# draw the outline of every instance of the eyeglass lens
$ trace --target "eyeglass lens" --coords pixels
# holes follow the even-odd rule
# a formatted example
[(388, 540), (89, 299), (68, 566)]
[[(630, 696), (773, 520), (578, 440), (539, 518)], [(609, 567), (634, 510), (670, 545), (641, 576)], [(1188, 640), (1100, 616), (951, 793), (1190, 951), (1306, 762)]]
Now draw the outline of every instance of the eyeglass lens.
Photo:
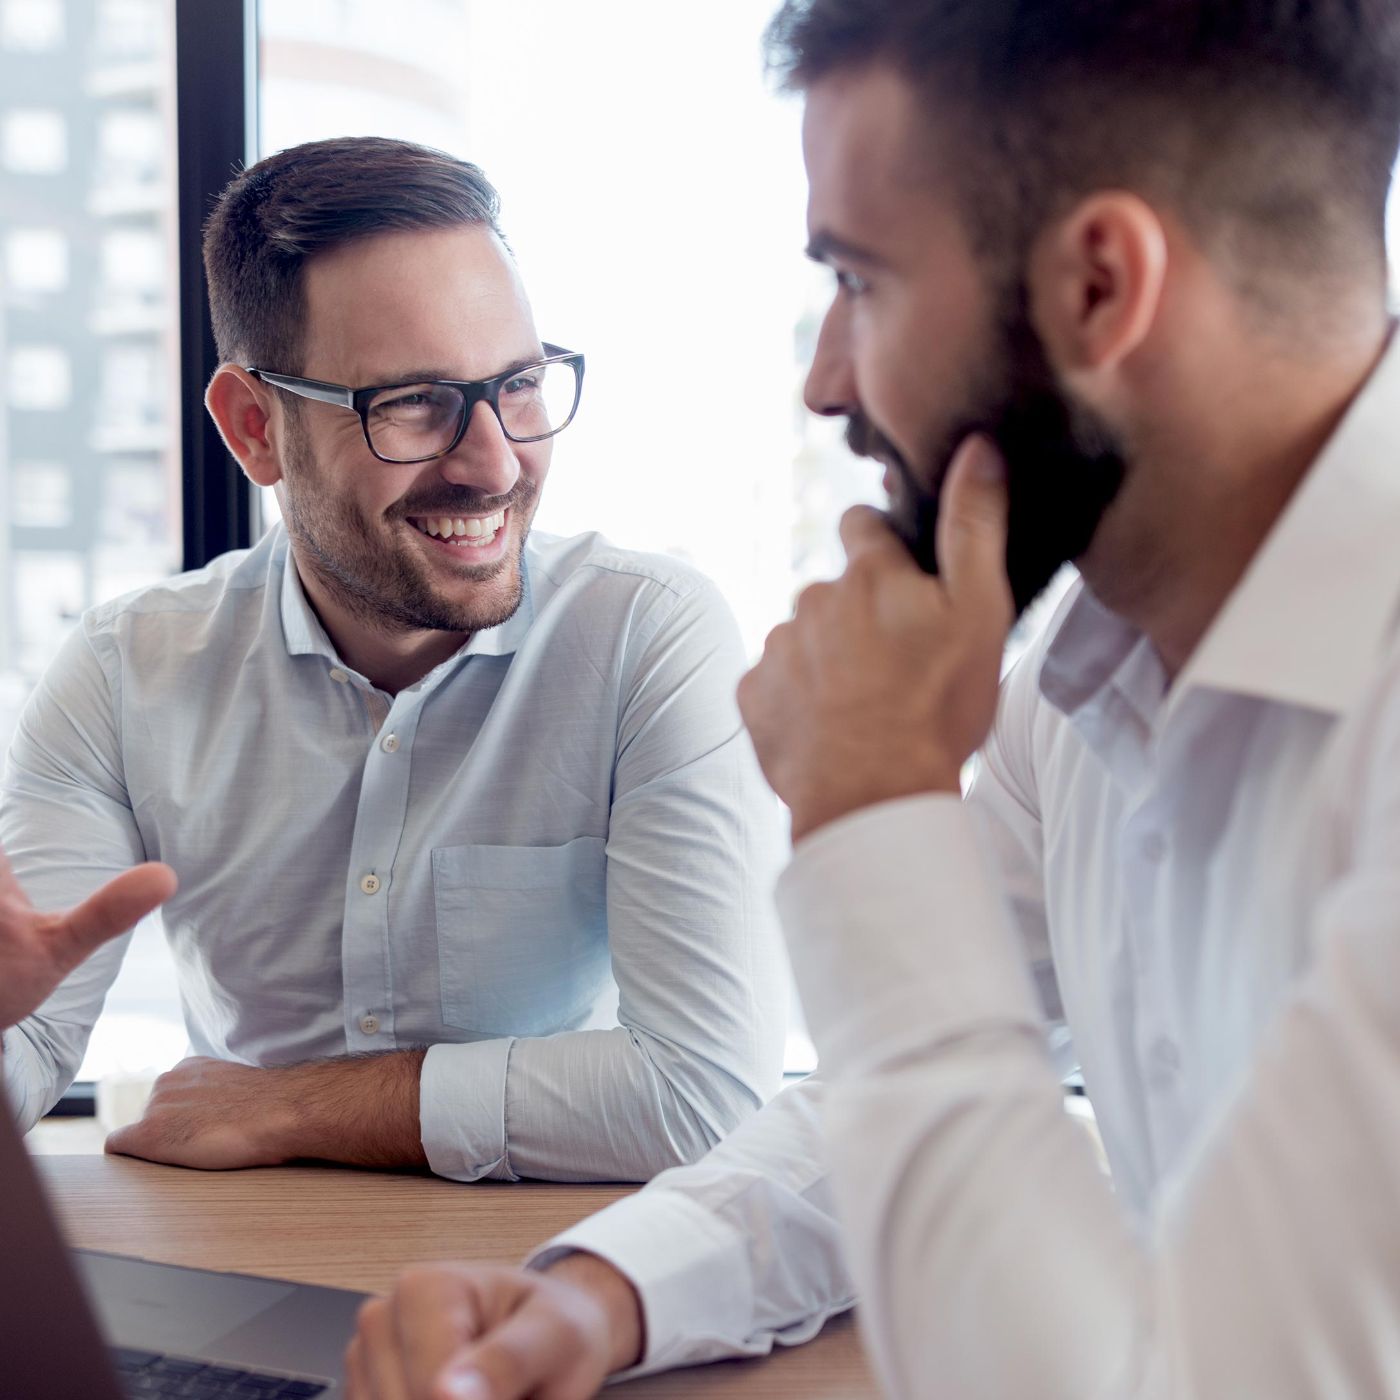
[[(366, 415), (371, 444), (380, 456), (401, 462), (423, 459), (448, 449), (462, 421), (465, 394), (460, 390), (444, 384), (428, 383), (385, 389), (370, 402)], [(532, 366), (500, 384), (497, 400), (498, 416), (507, 435), (516, 440), (546, 437), (566, 426), (577, 400), (577, 371), (571, 362)]]

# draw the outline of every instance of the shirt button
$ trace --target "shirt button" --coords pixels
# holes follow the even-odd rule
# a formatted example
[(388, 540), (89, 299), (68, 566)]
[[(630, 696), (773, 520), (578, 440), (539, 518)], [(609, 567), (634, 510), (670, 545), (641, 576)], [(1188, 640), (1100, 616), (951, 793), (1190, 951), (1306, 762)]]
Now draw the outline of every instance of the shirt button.
[(381, 887), (381, 881), (377, 876), (371, 873), (364, 876), (360, 882), (360, 887), (363, 893), (367, 895), (373, 895), (377, 893)]
[(394, 753), (399, 747), (399, 740), (396, 734), (391, 733), (383, 738), (381, 742), (381, 749), (387, 753)]
[(1155, 1042), (1151, 1049), (1150, 1054), (1155, 1067), (1164, 1074), (1173, 1075), (1180, 1069), (1180, 1053), (1175, 1043), (1168, 1039), (1162, 1038)]
[(360, 1018), (359, 1025), (362, 1032), (368, 1035), (372, 1035), (376, 1033), (380, 1026), (379, 1018), (373, 1013), (367, 1013)]
[(1166, 854), (1167, 848), (1166, 838), (1159, 832), (1155, 831), (1146, 834), (1142, 843), (1142, 850), (1146, 859), (1154, 863), (1160, 862)]
[(341, 684), (348, 682), (349, 678), (348, 674), (343, 670), (339, 668), (334, 668), (329, 671), (329, 676), (332, 681)]

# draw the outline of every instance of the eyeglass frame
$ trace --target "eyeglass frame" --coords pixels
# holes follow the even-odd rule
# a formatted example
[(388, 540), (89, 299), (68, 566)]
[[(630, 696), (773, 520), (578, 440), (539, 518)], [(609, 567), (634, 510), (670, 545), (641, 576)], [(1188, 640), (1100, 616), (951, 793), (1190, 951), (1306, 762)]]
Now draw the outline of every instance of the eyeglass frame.
[[(585, 365), (585, 354), (543, 342), (545, 356), (481, 381), (415, 380), (355, 388), (297, 376), (285, 375), (246, 365), (245, 372), (257, 380), (307, 399), (347, 408), (358, 415), (367, 447), (376, 459), (391, 465), (410, 465), (438, 459), (453, 452), (467, 433), (476, 403), (488, 402), (506, 439), (521, 445), (547, 440), (563, 431), (574, 420), (581, 397)], [(461, 420), (452, 441), (443, 449), (423, 457), (408, 459), (386, 458), (372, 443), (367, 413), (373, 397), (390, 389), (411, 387), (418, 384), (440, 385), (461, 391), (464, 400)], [(499, 410), (499, 395), (502, 384), (532, 368), (561, 363), (571, 364), (575, 373), (575, 400), (563, 424), (547, 433), (517, 438), (506, 426)]]

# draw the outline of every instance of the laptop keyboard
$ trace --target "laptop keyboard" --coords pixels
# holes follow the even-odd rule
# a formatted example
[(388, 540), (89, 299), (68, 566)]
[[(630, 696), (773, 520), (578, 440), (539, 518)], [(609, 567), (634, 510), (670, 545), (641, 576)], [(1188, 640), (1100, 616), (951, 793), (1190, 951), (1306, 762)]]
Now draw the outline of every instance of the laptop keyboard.
[(295, 1379), (127, 1348), (111, 1348), (111, 1355), (124, 1391), (129, 1400), (150, 1397), (177, 1397), (181, 1400), (300, 1400), (321, 1395), (329, 1389), (329, 1383)]

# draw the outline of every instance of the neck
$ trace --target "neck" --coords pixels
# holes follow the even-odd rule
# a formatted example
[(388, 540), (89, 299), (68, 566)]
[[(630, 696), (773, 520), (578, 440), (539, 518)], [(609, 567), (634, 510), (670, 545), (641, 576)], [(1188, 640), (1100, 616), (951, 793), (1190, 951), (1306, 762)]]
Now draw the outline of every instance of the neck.
[(1391, 327), (1383, 319), (1370, 334), (1341, 349), (1333, 346), (1324, 364), (1271, 360), (1266, 356), (1240, 359), (1250, 370), (1232, 378), (1203, 375), (1204, 385), (1168, 396), (1169, 420), (1144, 433), (1144, 449), (1135, 455), (1134, 484), (1112, 508), (1080, 569), (1099, 600), (1150, 638), (1170, 678), (1179, 675), (1383, 355)]
[(468, 642), (472, 634), (398, 626), (374, 613), (370, 605), (346, 598), (300, 558), (295, 539), (290, 550), (308, 600), (342, 661), (390, 696), (416, 683)]

